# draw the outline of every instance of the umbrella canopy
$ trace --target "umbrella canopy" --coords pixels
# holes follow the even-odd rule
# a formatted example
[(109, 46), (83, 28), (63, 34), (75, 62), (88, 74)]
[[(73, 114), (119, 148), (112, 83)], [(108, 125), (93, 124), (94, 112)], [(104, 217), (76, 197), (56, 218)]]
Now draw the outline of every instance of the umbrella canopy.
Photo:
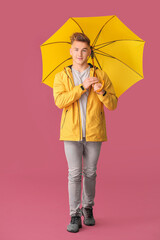
[[(140, 38), (134, 33), (123, 23), (119, 20), (117, 16), (113, 15), (114, 16), (86, 17), (72, 17), (68, 19), (62, 27), (40, 46), (42, 55), (43, 67), (42, 83), (43, 83), (53, 88), (53, 85), (55, 74), (61, 71), (67, 66), (72, 64), (72, 58), (69, 51), (71, 46), (70, 37), (74, 32), (81, 32), (87, 35), (90, 40), (95, 65), (99, 68), (106, 72), (113, 84), (117, 97), (118, 97), (134, 84), (143, 78), (143, 50), (145, 41)], [(93, 59), (90, 57), (87, 62), (93, 64)]]

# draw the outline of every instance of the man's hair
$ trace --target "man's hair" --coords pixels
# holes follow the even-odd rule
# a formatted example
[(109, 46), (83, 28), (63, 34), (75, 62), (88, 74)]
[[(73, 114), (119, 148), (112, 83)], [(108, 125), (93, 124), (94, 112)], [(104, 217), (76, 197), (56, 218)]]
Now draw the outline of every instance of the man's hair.
[(74, 41), (78, 41), (85, 42), (90, 46), (90, 40), (84, 33), (78, 32), (73, 33), (70, 37), (71, 43), (71, 45), (72, 45)]

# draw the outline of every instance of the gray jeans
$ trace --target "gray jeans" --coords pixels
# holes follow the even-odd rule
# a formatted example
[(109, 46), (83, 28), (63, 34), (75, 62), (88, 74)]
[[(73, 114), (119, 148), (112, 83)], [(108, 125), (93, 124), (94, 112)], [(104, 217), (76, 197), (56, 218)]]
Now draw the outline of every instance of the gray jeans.
[[(64, 148), (66, 157), (68, 164), (68, 184), (69, 200), (70, 212), (70, 216), (78, 215), (80, 216), (82, 215), (80, 210), (81, 198), (81, 176), (83, 175), (83, 184), (82, 201), (82, 206), (90, 208), (95, 205), (94, 204), (95, 191), (96, 179), (97, 174), (96, 173), (97, 168), (97, 164), (100, 152), (102, 142), (86, 142), (85, 138), (84, 137), (82, 141), (64, 141)], [(83, 169), (82, 167), (82, 155), (83, 157)], [(82, 173), (82, 168), (83, 170), (83, 174)]]

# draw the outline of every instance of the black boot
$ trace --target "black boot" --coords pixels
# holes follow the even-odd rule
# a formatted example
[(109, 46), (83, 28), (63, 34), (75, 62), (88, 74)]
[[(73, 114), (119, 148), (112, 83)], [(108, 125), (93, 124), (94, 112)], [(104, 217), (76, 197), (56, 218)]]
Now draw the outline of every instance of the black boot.
[(86, 208), (82, 207), (81, 210), (82, 214), (84, 218), (84, 219), (83, 223), (88, 226), (92, 226), (95, 225), (95, 220), (93, 216), (93, 208)]
[(71, 216), (71, 221), (69, 225), (67, 227), (67, 231), (71, 232), (75, 232), (74, 233), (79, 231), (79, 228), (83, 228), (82, 227), (81, 217), (79, 216)]

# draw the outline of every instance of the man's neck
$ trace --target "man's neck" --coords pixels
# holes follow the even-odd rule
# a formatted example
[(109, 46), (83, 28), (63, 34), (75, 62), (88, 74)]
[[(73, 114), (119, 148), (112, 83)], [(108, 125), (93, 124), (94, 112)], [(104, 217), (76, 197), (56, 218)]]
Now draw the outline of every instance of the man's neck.
[(89, 67), (88, 63), (86, 63), (82, 65), (75, 64), (73, 63), (72, 67), (76, 70), (80, 72), (82, 72)]

